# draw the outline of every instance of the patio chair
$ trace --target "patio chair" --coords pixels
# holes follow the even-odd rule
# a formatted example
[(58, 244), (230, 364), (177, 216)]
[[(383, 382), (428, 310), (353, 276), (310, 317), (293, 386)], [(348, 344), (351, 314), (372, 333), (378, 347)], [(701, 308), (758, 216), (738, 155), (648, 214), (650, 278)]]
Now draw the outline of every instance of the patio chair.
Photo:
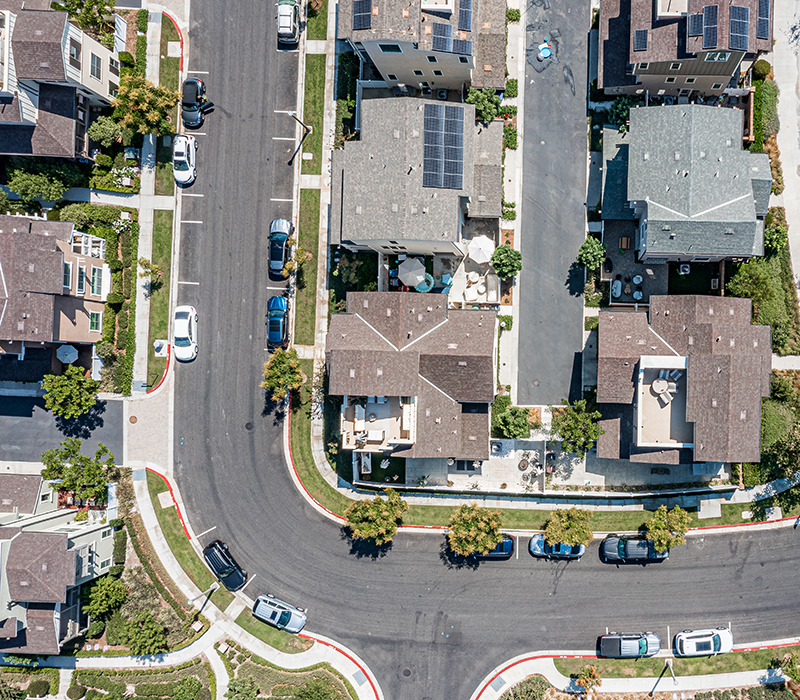
[(668, 375), (668, 370), (662, 368), (659, 372), (659, 377), (657, 377), (661, 380), (667, 379)]
[(674, 382), (669, 381), (667, 387), (667, 391), (671, 393), (677, 393), (678, 389), (677, 384)]
[(670, 378), (674, 381), (676, 381), (681, 378), (683, 375), (682, 371), (677, 370), (673, 370), (670, 374)]
[(659, 400), (662, 406), (665, 407), (671, 403), (673, 397), (669, 392), (665, 392), (658, 395)]

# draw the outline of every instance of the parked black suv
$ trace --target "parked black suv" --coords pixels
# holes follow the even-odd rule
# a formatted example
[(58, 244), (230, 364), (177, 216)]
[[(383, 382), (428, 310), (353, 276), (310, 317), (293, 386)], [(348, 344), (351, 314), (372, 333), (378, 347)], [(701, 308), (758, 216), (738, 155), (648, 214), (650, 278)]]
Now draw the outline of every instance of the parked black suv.
[(247, 581), (248, 575), (238, 564), (229, 552), (227, 544), (219, 540), (214, 540), (204, 550), (204, 558), (209, 567), (225, 587), (230, 591), (236, 591), (242, 588)]
[(669, 557), (669, 549), (665, 552), (656, 552), (653, 541), (641, 535), (625, 535), (609, 534), (601, 544), (601, 558), (604, 563), (625, 564), (644, 564), (663, 561)]
[(181, 112), (182, 121), (185, 127), (199, 127), (203, 121), (204, 114), (212, 108), (213, 104), (207, 101), (205, 94), (205, 86), (202, 80), (193, 76), (184, 81), (182, 89)]

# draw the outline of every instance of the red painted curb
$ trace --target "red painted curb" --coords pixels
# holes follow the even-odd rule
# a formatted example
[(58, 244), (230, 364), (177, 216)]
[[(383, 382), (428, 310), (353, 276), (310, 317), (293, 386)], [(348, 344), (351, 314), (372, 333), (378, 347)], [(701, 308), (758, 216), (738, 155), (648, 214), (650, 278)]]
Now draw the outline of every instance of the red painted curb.
[(163, 15), (170, 19), (179, 35), (181, 49), (181, 53), (179, 65), (179, 71), (183, 72), (184, 50), (183, 52), (184, 44), (184, 39), (181, 31), (175, 19), (171, 15), (164, 11), (161, 11)]
[(356, 665), (364, 674), (370, 685), (376, 698), (379, 699), (380, 697), (376, 688), (371, 678), (364, 668), (351, 656), (337, 646), (328, 642), (308, 636), (309, 635), (297, 634), (299, 636), (330, 647), (343, 655)]
[(164, 373), (158, 383), (151, 389), (146, 392), (148, 394), (158, 389), (162, 384), (166, 378), (168, 373), (171, 359), (171, 346), (169, 343), (167, 346), (167, 362)]
[(178, 516), (185, 533), (188, 539), (190, 540), (192, 539), (185, 524), (184, 519), (179, 506), (176, 501), (174, 495), (172, 487), (168, 479), (163, 475), (149, 468), (146, 470), (158, 476), (165, 482), (168, 487), (170, 494), (175, 505)]

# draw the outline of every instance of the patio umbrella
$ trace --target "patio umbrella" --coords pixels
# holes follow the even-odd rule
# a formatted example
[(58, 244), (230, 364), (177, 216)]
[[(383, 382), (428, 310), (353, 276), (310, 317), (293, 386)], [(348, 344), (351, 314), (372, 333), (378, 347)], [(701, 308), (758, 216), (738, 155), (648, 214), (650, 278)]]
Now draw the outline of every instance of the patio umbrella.
[(417, 258), (408, 258), (400, 264), (398, 271), (398, 277), (406, 286), (413, 287), (425, 280), (425, 265)]
[(58, 360), (65, 364), (70, 364), (74, 362), (78, 359), (78, 350), (71, 345), (67, 344), (66, 345), (62, 345), (57, 349), (56, 354)]
[(483, 234), (474, 238), (469, 242), (468, 247), (469, 257), (478, 264), (484, 264), (490, 261), (495, 248), (493, 241)]

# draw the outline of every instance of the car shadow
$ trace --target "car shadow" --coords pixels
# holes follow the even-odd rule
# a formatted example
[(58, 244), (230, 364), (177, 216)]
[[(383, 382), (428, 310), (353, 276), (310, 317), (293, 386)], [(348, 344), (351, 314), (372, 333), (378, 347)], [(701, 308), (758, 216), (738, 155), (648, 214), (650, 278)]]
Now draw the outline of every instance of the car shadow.
[(375, 560), (385, 557), (392, 548), (393, 542), (388, 542), (382, 545), (378, 545), (373, 541), (354, 538), (347, 526), (343, 526), (340, 530), (340, 539), (347, 542), (350, 548), (350, 554), (360, 559), (370, 559)]
[(451, 549), (446, 538), (440, 547), (439, 557), (442, 562), (448, 569), (455, 570), (469, 569), (470, 570), (477, 570), (480, 564), (478, 560), (473, 557), (464, 556), (456, 553)]
[(88, 412), (75, 418), (65, 418), (62, 416), (56, 416), (55, 421), (56, 427), (64, 436), (68, 437), (84, 439), (89, 439), (94, 431), (104, 425), (103, 413), (105, 413), (106, 405), (106, 401), (98, 401)]

